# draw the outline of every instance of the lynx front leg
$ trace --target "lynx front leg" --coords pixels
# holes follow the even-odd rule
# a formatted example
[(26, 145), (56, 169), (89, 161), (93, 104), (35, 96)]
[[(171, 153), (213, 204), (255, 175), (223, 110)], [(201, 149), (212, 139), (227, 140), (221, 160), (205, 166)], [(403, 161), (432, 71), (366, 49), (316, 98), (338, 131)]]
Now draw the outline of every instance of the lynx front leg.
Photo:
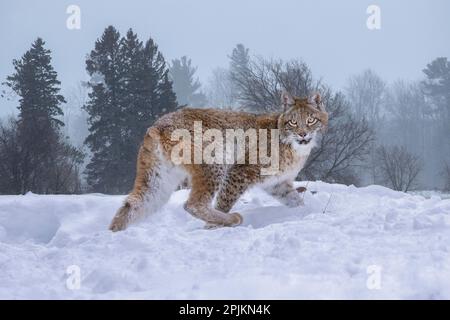
[(269, 193), (275, 198), (285, 205), (289, 207), (295, 207), (304, 205), (303, 199), (302, 197), (293, 186), (293, 183), (285, 181), (265, 189)]
[(184, 207), (190, 214), (206, 222), (208, 227), (212, 225), (217, 226), (235, 226), (241, 224), (243, 219), (241, 215), (237, 213), (230, 214), (217, 210), (212, 207), (212, 200), (217, 186), (216, 179), (211, 179), (212, 177), (206, 177), (198, 172), (192, 176), (192, 188), (188, 199)]

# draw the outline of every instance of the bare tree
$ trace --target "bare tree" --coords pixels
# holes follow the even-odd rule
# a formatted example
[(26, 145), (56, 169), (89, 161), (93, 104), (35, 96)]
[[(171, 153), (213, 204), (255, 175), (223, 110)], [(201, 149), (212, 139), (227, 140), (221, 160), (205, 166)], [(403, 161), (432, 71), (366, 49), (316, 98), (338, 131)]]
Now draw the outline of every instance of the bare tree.
[(422, 163), (418, 157), (408, 152), (405, 147), (394, 146), (390, 147), (381, 146), (378, 149), (379, 166), (384, 183), (389, 186), (398, 191), (402, 191), (406, 192), (416, 185), (415, 183), (419, 174), (422, 169)]
[(89, 89), (85, 83), (81, 82), (69, 90), (67, 99), (67, 103), (62, 106), (64, 114), (64, 120), (65, 125), (62, 130), (64, 135), (68, 137), (75, 146), (81, 149), (85, 149), (84, 142), (85, 139), (89, 133), (88, 128), (88, 114), (83, 108), (87, 101)]
[(229, 70), (222, 68), (214, 69), (210, 78), (209, 79), (207, 87), (207, 98), (210, 105), (214, 107), (224, 108), (231, 109), (235, 107), (236, 103), (234, 95)]
[[(20, 131), (17, 119), (11, 118), (5, 122), (0, 124), (0, 194), (22, 194), (31, 190), (41, 193), (81, 193), (80, 166), (83, 161), (84, 154), (80, 151), (69, 144), (67, 140), (60, 135), (58, 136), (58, 140), (52, 143), (53, 151), (46, 166), (41, 166), (32, 168), (30, 164), (34, 161), (38, 162), (41, 160), (36, 155), (29, 152), (27, 148), (20, 139)], [(33, 186), (32, 190), (29, 186)]]
[(270, 112), (281, 111), (279, 100), (281, 90), (285, 89), (297, 96), (306, 96), (316, 91), (320, 91), (330, 117), (328, 130), (323, 136), (319, 146), (314, 149), (300, 175), (300, 179), (320, 180), (350, 184), (358, 184), (359, 180), (355, 170), (368, 155), (370, 142), (373, 138), (373, 133), (367, 122), (363, 119), (358, 119), (350, 114), (349, 105), (342, 94), (333, 92), (319, 81), (314, 80), (312, 73), (306, 64), (298, 60), (285, 61), (281, 60), (266, 60), (258, 58), (249, 62), (247, 77), (240, 77), (235, 85), (239, 87), (239, 101), (243, 104), (243, 108), (258, 112)]
[(317, 91), (320, 87), (320, 83), (313, 80), (312, 74), (309, 68), (304, 62), (297, 60), (293, 60), (286, 62), (282, 60), (266, 60), (259, 57), (254, 60), (251, 60), (245, 77), (234, 77), (234, 87), (238, 88), (239, 92), (238, 101), (244, 109), (260, 112), (271, 112), (279, 110), (279, 98), (282, 90), (285, 89), (294, 95), (301, 96), (305, 96), (313, 91)]
[(358, 184), (360, 180), (357, 173), (356, 169), (363, 165), (370, 152), (369, 146), (373, 140), (373, 131), (365, 119), (357, 119), (348, 112), (348, 104), (342, 94), (334, 94), (332, 97), (330, 91), (326, 95), (328, 103), (328, 111), (330, 114), (330, 122), (328, 130), (323, 136), (318, 147), (314, 149), (301, 173), (301, 177), (308, 180), (319, 180), (349, 184)]
[(395, 135), (388, 133), (389, 137), (395, 136), (397, 140), (391, 143), (401, 144), (408, 147), (408, 150), (424, 155), (426, 143), (430, 142), (425, 140), (426, 136), (431, 134), (428, 130), (433, 126), (430, 125), (431, 115), (427, 109), (429, 108), (426, 104), (425, 97), (420, 83), (416, 82), (407, 82), (399, 80), (395, 82), (389, 88), (387, 96), (386, 107), (388, 118), (386, 122), (390, 124)]
[(351, 102), (351, 106), (355, 114), (359, 118), (366, 118), (371, 123), (375, 124), (379, 123), (382, 113), (382, 108), (386, 92), (386, 84), (376, 73), (369, 69), (357, 75), (350, 77), (346, 89), (346, 95)]
[(350, 77), (347, 82), (345, 93), (349, 101), (352, 112), (356, 119), (366, 119), (373, 130), (374, 136), (370, 146), (370, 153), (368, 159), (359, 171), (359, 175), (369, 182), (375, 183), (377, 179), (377, 171), (374, 165), (376, 162), (375, 147), (385, 124), (384, 117), (384, 107), (386, 95), (386, 84), (374, 71), (367, 69), (361, 73)]

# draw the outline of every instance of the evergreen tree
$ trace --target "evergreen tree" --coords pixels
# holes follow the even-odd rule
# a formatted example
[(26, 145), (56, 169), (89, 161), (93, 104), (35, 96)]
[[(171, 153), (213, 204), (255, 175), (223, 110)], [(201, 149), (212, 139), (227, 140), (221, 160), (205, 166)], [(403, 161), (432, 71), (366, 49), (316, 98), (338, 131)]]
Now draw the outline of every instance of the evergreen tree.
[(22, 160), (21, 149), (18, 137), (17, 120), (13, 118), (11, 118), (4, 122), (0, 122), (0, 194), (20, 194), (24, 193), (22, 179), (22, 171), (21, 164)]
[(247, 87), (246, 86), (246, 82), (249, 78), (250, 66), (250, 62), (249, 49), (242, 44), (237, 44), (235, 48), (234, 48), (230, 57), (230, 78), (232, 85), (233, 94), (238, 101), (242, 94), (243, 88)]
[(163, 114), (174, 111), (177, 107), (176, 97), (172, 89), (172, 83), (168, 77), (168, 68), (163, 56), (151, 38), (144, 45), (130, 29), (121, 43), (122, 63), (124, 67), (123, 73), (122, 100), (123, 119), (127, 119), (122, 126), (122, 144), (120, 148), (122, 161), (120, 174), (116, 177), (123, 187), (120, 192), (128, 192), (134, 181), (138, 150), (147, 129)]
[(201, 92), (199, 92), (201, 85), (198, 79), (195, 75), (197, 68), (192, 65), (191, 59), (188, 59), (185, 55), (179, 59), (173, 59), (170, 68), (170, 77), (173, 82), (173, 88), (177, 98), (178, 103), (182, 105), (187, 105), (199, 107), (206, 105), (207, 100), (205, 95)]
[(433, 126), (434, 135), (433, 142), (435, 146), (435, 150), (440, 150), (433, 156), (434, 161), (438, 160), (440, 166), (446, 167), (446, 164), (450, 162), (450, 146), (448, 142), (450, 135), (450, 61), (445, 57), (440, 57), (430, 62), (423, 71), (427, 77), (423, 82), (424, 91), (429, 100), (431, 108), (429, 108), (429, 112), (436, 120), (436, 125)]
[(118, 129), (120, 129), (120, 140), (115, 143), (115, 149), (120, 153), (115, 162), (119, 165), (119, 170), (115, 172), (113, 184), (117, 185), (117, 189), (113, 192), (127, 192), (132, 186), (135, 172), (136, 162), (136, 157), (139, 145), (145, 132), (142, 127), (149, 125), (149, 118), (146, 112), (149, 108), (146, 97), (148, 94), (145, 82), (145, 75), (143, 71), (144, 59), (142, 42), (138, 39), (137, 35), (130, 29), (125, 36), (120, 42), (120, 51), (121, 70), (120, 89), (121, 93), (120, 110), (120, 117), (116, 120)]
[(59, 127), (64, 125), (57, 117), (63, 114), (59, 104), (65, 103), (64, 97), (59, 94), (60, 88), (60, 83), (57, 79), (57, 74), (52, 67), (51, 62), (50, 50), (44, 48), (44, 41), (39, 37), (32, 45), (31, 49), (25, 53), (21, 59), (13, 61), (15, 73), (7, 78), (7, 85), (20, 97), (18, 109), (20, 113), (19, 117), (23, 125), (31, 129), (37, 128), (42, 129), (52, 128), (55, 132)]
[(437, 107), (441, 117), (443, 117), (446, 121), (450, 120), (450, 61), (444, 57), (440, 57), (431, 62), (423, 71), (428, 78), (423, 82), (425, 92), (431, 99), (436, 107)]
[(177, 109), (176, 97), (172, 89), (172, 84), (168, 77), (168, 69), (165, 61), (156, 44), (150, 39), (144, 45), (130, 28), (125, 37), (121, 38), (119, 33), (112, 27), (108, 27), (87, 60), (87, 72), (92, 76), (100, 74), (101, 81), (91, 82), (92, 90), (86, 108), (89, 114), (90, 132), (86, 142), (93, 154), (91, 161), (87, 166), (88, 182), (93, 190), (108, 193), (122, 193), (127, 192), (131, 189), (134, 179), (138, 148), (148, 127), (164, 113)]
[(121, 130), (120, 121), (125, 121), (122, 117), (120, 99), (122, 93), (120, 89), (121, 72), (120, 43), (120, 33), (110, 25), (104, 32), (100, 39), (96, 41), (94, 50), (90, 53), (86, 61), (86, 69), (91, 78), (89, 85), (91, 89), (85, 109), (88, 113), (89, 134), (85, 141), (92, 154), (92, 158), (86, 169), (88, 183), (91, 189), (100, 192), (119, 192), (119, 186), (114, 175), (121, 170), (120, 165)]
[(32, 45), (31, 49), (24, 54), (21, 59), (13, 61), (15, 72), (7, 78), (5, 84), (13, 90), (19, 97), (19, 113), (17, 124), (10, 127), (14, 129), (8, 132), (17, 134), (17, 145), (20, 159), (14, 179), (16, 185), (12, 188), (14, 193), (23, 193), (29, 191), (40, 193), (79, 192), (78, 166), (82, 160), (82, 156), (80, 152), (68, 144), (61, 136), (60, 129), (64, 124), (60, 119), (63, 114), (60, 104), (65, 103), (64, 97), (59, 94), (60, 84), (56, 73), (51, 64), (51, 52), (44, 47), (45, 42), (39, 37)]
[(166, 62), (156, 43), (150, 38), (146, 42), (142, 52), (142, 58), (143, 60), (141, 72), (141, 84), (143, 87), (142, 94), (144, 102), (137, 111), (139, 115), (136, 119), (136, 125), (132, 127), (135, 129), (133, 136), (140, 143), (144, 134), (150, 125), (160, 117), (165, 114), (176, 110), (178, 106), (172, 83), (169, 78), (169, 70)]

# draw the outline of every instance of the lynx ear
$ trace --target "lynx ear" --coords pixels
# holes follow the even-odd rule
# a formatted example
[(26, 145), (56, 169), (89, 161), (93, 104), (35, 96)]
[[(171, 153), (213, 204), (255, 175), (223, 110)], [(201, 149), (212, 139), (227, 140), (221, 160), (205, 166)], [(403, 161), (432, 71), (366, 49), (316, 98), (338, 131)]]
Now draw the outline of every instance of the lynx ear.
[(291, 94), (290, 94), (285, 90), (283, 90), (281, 94), (281, 103), (285, 111), (289, 105), (293, 105), (295, 102)]
[(319, 110), (323, 112), (326, 112), (324, 104), (321, 97), (319, 93), (314, 93), (308, 100), (308, 102), (314, 106)]

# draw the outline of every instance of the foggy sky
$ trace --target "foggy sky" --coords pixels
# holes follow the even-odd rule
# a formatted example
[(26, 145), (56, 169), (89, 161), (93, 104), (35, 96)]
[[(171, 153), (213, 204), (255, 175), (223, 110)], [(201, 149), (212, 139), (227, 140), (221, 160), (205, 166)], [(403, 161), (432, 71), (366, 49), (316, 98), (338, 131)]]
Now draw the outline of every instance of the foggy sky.
[[(238, 42), (250, 48), (250, 54), (268, 57), (302, 58), (312, 69), (314, 75), (335, 88), (342, 88), (350, 75), (360, 72), (366, 68), (371, 68), (388, 81), (399, 79), (419, 79), (426, 64), (438, 56), (450, 56), (450, 1), (446, 0), (376, 0), (369, 1), (361, 0), (318, 0), (310, 1), (288, 0), (267, 1), (257, 0), (149, 0), (145, 1), (131, 0), (122, 1), (88, 0), (42, 0), (38, 1), (0, 0), (0, 83), (12, 72), (12, 59), (20, 57), (38, 36), (42, 37), (52, 51), (53, 63), (62, 83), (64, 93), (86, 77), (84, 60), (105, 28), (112, 23), (123, 35), (131, 26), (142, 40), (152, 36), (167, 60), (188, 55), (198, 67), (198, 75), (204, 85), (214, 67), (229, 65), (227, 56)], [(371, 3), (381, 6), (381, 30), (371, 31), (366, 28), (366, 9)], [(81, 7), (81, 30), (67, 30), (66, 25), (66, 9), (71, 3)], [(0, 99), (0, 116), (10, 112), (18, 104)]]

